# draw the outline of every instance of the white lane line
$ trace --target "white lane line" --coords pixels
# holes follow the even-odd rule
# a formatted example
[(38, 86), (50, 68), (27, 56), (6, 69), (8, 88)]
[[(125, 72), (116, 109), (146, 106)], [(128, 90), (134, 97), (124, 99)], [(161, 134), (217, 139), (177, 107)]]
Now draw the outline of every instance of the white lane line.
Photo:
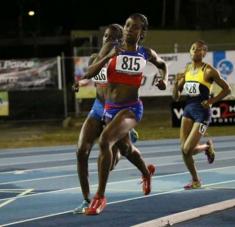
[(18, 154), (20, 152), (24, 152), (26, 154), (33, 152), (54, 152), (66, 150), (72, 150), (76, 149), (76, 145), (61, 145), (63, 146), (59, 146), (43, 147), (33, 147), (17, 148), (12, 148), (0, 149), (0, 153), (4, 153), (9, 154), (9, 153)]
[(6, 188), (2, 189), (0, 187), (0, 192), (6, 192), (4, 191), (9, 192), (9, 191), (12, 192), (10, 191), (14, 192), (23, 191), (28, 189), (21, 189), (23, 188), (19, 189), (11, 189), (13, 188), (7, 189)]
[(12, 198), (11, 198), (4, 202), (0, 204), (0, 208), (1, 208), (7, 205), (8, 204), (13, 202), (17, 199), (33, 191), (35, 189), (28, 189), (22, 192), (16, 196)]
[[(70, 154), (51, 154), (47, 155), (43, 155), (33, 156), (33, 159), (35, 160), (30, 160), (31, 156), (20, 157), (2, 158), (0, 162), (1, 166), (2, 167), (12, 165), (20, 165), (31, 164), (44, 163), (58, 161), (74, 161), (76, 157), (74, 153), (74, 155)], [(58, 159), (55, 159), (56, 158)], [(14, 159), (16, 160), (13, 160)]]
[[(28, 169), (23, 170), (19, 170), (5, 171), (0, 172), (0, 175), (9, 174), (13, 173), (14, 174), (18, 171), (30, 172), (39, 170), (43, 170), (60, 169), (66, 167), (76, 167), (76, 164), (70, 164), (68, 165), (57, 166), (49, 167), (43, 167)], [(157, 153), (159, 152), (155, 150), (154, 151), (146, 152), (142, 152), (142, 154), (143, 156), (148, 154)], [(179, 154), (171, 156), (169, 156), (155, 157), (154, 158), (174, 157), (181, 157), (181, 156), (180, 152)], [(227, 158), (219, 159), (219, 161), (224, 161), (232, 158), (233, 157), (229, 156), (231, 158)], [(227, 152), (232, 152), (230, 151), (223, 151), (224, 153), (223, 153), (226, 157), (225, 153)], [(97, 165), (97, 163), (90, 163), (90, 165)], [(121, 160), (124, 161), (128, 161), (123, 157)], [(97, 156), (92, 156), (89, 158), (97, 158)], [(145, 158), (144, 156), (144, 159), (151, 159), (154, 157), (149, 158)], [(21, 163), (24, 164), (31, 164), (27, 162), (28, 163)], [(71, 159), (72, 162), (75, 159)], [(173, 164), (177, 164), (179, 163), (175, 163)], [(160, 152), (162, 152), (161, 150)], [(182, 161), (181, 163), (183, 163)], [(165, 150), (164, 151), (165, 153)]]
[[(147, 198), (155, 196), (169, 194), (178, 192), (185, 191), (184, 189), (174, 189), (176, 190), (166, 191), (168, 192), (163, 192), (152, 194), (145, 196), (140, 196), (127, 199), (120, 200), (107, 203), (108, 204), (116, 204), (130, 201), (134, 201), (135, 200)], [(33, 221), (47, 218), (52, 217), (69, 213), (73, 212), (73, 210), (67, 210), (69, 211), (60, 212), (47, 215), (37, 217), (33, 218), (26, 219), (10, 223), (3, 224), (2, 227), (17, 224)], [(221, 182), (213, 184), (211, 184), (203, 185), (206, 187), (211, 185), (228, 183), (228, 180), (224, 182)], [(235, 181), (235, 180), (233, 180), (234, 183)], [(229, 182), (231, 182), (233, 181), (229, 181)]]
[(202, 185), (202, 187), (207, 187), (214, 186), (218, 185), (231, 183), (235, 182), (235, 180), (229, 180), (227, 181), (226, 181), (214, 183)]
[[(17, 155), (17, 153), (22, 151), (26, 153), (26, 154), (32, 152), (46, 152), (51, 151), (53, 152), (66, 150), (73, 151), (77, 149), (77, 145), (75, 144), (71, 144), (69, 145), (50, 146), (34, 147), (14, 148), (8, 148), (0, 149), (0, 153), (12, 153), (16, 152)], [(148, 145), (155, 146), (163, 146), (168, 145), (175, 146), (175, 144), (179, 144), (179, 139), (177, 138), (173, 138), (175, 139), (171, 139), (151, 140), (141, 140), (137, 141), (136, 145), (139, 146), (150, 146)], [(229, 143), (233, 144), (235, 140), (235, 136), (208, 136), (212, 138), (214, 142), (219, 144), (222, 143), (228, 144)], [(93, 149), (98, 151), (98, 146), (99, 145), (95, 144)], [(204, 138), (203, 137), (203, 141), (206, 141), (207, 138)]]
[[(60, 161), (74, 161), (76, 157), (76, 154), (66, 153), (61, 154), (51, 153), (53, 154), (39, 155), (36, 157), (41, 157), (40, 161), (34, 156), (37, 160), (33, 161), (24, 161), (24, 158), (28, 158), (28, 160), (30, 156), (25, 156), (20, 157), (21, 160), (22, 158), (22, 161), (19, 161), (19, 158), (15, 158), (15, 157), (6, 158), (2, 158), (1, 160), (0, 161), (1, 166), (8, 166), (9, 164), (9, 160), (11, 165), (15, 165), (34, 164), (39, 162), (41, 163), (45, 163), (49, 161), (55, 161), (55, 159), (53, 159), (53, 156), (56, 156), (57, 160)], [(176, 154), (177, 155), (172, 155), (169, 157), (181, 156), (180, 151), (180, 149), (175, 149), (175, 147), (168, 147), (170, 148), (163, 147), (159, 147), (155, 148), (154, 145), (151, 149), (151, 151), (142, 152), (142, 154), (143, 156), (151, 154), (163, 153), (175, 152)], [(232, 150), (224, 151), (219, 151), (220, 148), (224, 148), (219, 146), (215, 149), (218, 150), (218, 154), (219, 153), (223, 152), (224, 155), (226, 152), (232, 152)], [(97, 149), (97, 155), (95, 156), (93, 155), (89, 158), (98, 158), (98, 151)], [(16, 159), (18, 161), (14, 162), (12, 161), (12, 159)], [(149, 149), (148, 147), (144, 149)], [(44, 160), (42, 157), (46, 158)], [(3, 163), (1, 163), (1, 161), (2, 159)], [(50, 159), (47, 158), (49, 157)]]
[(149, 221), (132, 226), (133, 227), (162, 227), (171, 226), (178, 223), (186, 221), (203, 216), (209, 214), (219, 211), (220, 211), (234, 207), (235, 207), (235, 199), (229, 199), (231, 200), (226, 200), (221, 202), (215, 203), (214, 203), (196, 208), (166, 216), (162, 217)]
[[(69, 177), (77, 176), (77, 173), (73, 174), (68, 174), (56, 176), (46, 177), (37, 178), (22, 180), (12, 181), (4, 182), (0, 183), (0, 185), (10, 184), (21, 183), (29, 182), (34, 181), (47, 180), (51, 179), (55, 179)], [(136, 168), (130, 167), (130, 168), (126, 168), (114, 170), (112, 172), (124, 171), (134, 169)], [(96, 171), (90, 171), (89, 174), (95, 174), (99, 172)]]
[[(49, 167), (43, 167), (28, 169), (22, 170), (25, 172), (23, 173), (30, 172), (41, 170), (46, 170), (55, 169), (59, 169), (67, 167), (76, 167), (76, 164), (70, 164), (68, 165), (57, 166)], [(19, 170), (15, 169), (17, 170), (8, 171), (4, 171), (0, 172), (0, 175), (9, 174), (13, 173), (14, 175), (16, 171), (21, 171)], [(90, 164), (94, 164), (96, 163), (92, 163)]]
[[(43, 164), (44, 163), (59, 161), (76, 161), (76, 155), (66, 154), (51, 154), (49, 155), (41, 155), (37, 156), (42, 158), (38, 159), (35, 156), (34, 159), (36, 158), (36, 160), (29, 160), (30, 159), (29, 157), (31, 156), (26, 156), (25, 158), (28, 158), (28, 161), (27, 159), (25, 161), (24, 156), (20, 158), (23, 160), (19, 161), (19, 158), (17, 158), (13, 157), (18, 161), (15, 162), (12, 160), (13, 158), (2, 158), (0, 161), (1, 168), (2, 167), (12, 165), (12, 166), (15, 165), (35, 164), (39, 163)], [(143, 156), (146, 155), (153, 153), (159, 153), (155, 150), (151, 152), (142, 152)], [(169, 156), (170, 157), (177, 157), (181, 156), (180, 152), (179, 154), (177, 149), (176, 151), (175, 149), (176, 155)], [(92, 158), (99, 158), (96, 156)], [(56, 159), (53, 157), (54, 155), (56, 158)], [(173, 150), (171, 149), (171, 151), (175, 151)], [(163, 156), (163, 157), (167, 157), (167, 156)], [(160, 152), (162, 152), (161, 150)], [(93, 157), (89, 157), (91, 158)], [(146, 157), (145, 159), (147, 159)], [(2, 162), (4, 163), (1, 163)]]
[[(43, 219), (56, 216), (73, 212), (73, 210), (69, 210), (67, 211), (56, 213), (51, 214), (37, 217), (33, 218), (27, 219), (22, 220), (10, 223), (3, 224), (1, 225), (2, 227), (7, 226), (13, 225), (15, 224), (19, 224), (32, 221)], [(157, 193), (146, 196), (140, 196), (129, 199), (120, 200), (112, 202), (106, 203), (109, 204), (116, 204), (124, 202), (131, 201), (139, 199), (151, 197), (160, 195), (165, 194), (169, 194), (182, 191), (185, 189), (176, 189), (178, 190), (174, 190), (166, 192)]]
[[(46, 180), (55, 179), (70, 177), (78, 176), (77, 175), (77, 173), (73, 174), (67, 174), (55, 176), (47, 177), (36, 178), (23, 180), (9, 181), (0, 183), (0, 185), (13, 184), (29, 182), (36, 181)], [(201, 170), (198, 172), (204, 172), (212, 170), (212, 171), (217, 170), (225, 169), (230, 168), (234, 168), (235, 166), (225, 166), (227, 167), (222, 167), (207, 169)], [(129, 168), (115, 169), (111, 171), (114, 172), (119, 172), (129, 170), (133, 170), (137, 168), (135, 167), (127, 167)], [(174, 165), (179, 164), (183, 164), (183, 162), (179, 162), (181, 163), (169, 163), (161, 164), (157, 165), (157, 169), (159, 166)], [(99, 172), (95, 171), (90, 171), (89, 174), (96, 174)], [(183, 174), (187, 173), (188, 172), (184, 172), (180, 173), (176, 173), (176, 175)], [(203, 163), (206, 161), (197, 161), (197, 163)], [(156, 176), (159, 177), (163, 177), (167, 175), (163, 175), (161, 176)], [(172, 175), (174, 175), (173, 173)]]
[(215, 185), (217, 187), (210, 187), (210, 189), (214, 189), (217, 190), (215, 189), (228, 190), (234, 190), (235, 188), (235, 186), (229, 186), (223, 187), (221, 186), (219, 187)]
[(22, 183), (36, 181), (46, 180), (53, 179), (63, 178), (68, 177), (77, 176), (77, 174), (67, 174), (63, 175), (56, 176), (46, 177), (36, 178), (24, 180), (11, 181), (0, 183), (0, 185), (13, 184)]
[[(70, 187), (72, 188), (67, 188), (45, 192), (38, 193), (22, 196), (22, 198), (25, 198), (35, 196), (43, 195), (53, 193), (61, 192), (69, 190), (79, 190), (82, 188), (80, 187)], [(187, 170), (186, 172), (184, 172), (172, 174), (157, 176), (153, 176), (152, 179), (165, 178), (174, 176), (178, 176), (188, 174)], [(122, 183), (126, 183), (136, 181), (138, 182), (139, 180), (139, 178), (133, 178), (135, 179), (131, 179), (119, 181), (116, 181), (110, 182), (106, 185), (113, 185)], [(220, 182), (216, 183), (208, 184), (203, 185), (203, 187), (215, 185), (219, 185), (222, 184), (235, 182), (235, 180), (229, 180), (227, 181)], [(198, 171), (201, 172), (205, 172), (213, 170), (223, 169), (228, 168), (232, 168), (230, 167), (222, 167), (220, 168), (210, 169)], [(97, 187), (98, 185), (99, 184), (94, 184), (89, 187)], [(0, 201), (8, 199), (9, 198), (3, 198), (5, 199), (0, 199)]]

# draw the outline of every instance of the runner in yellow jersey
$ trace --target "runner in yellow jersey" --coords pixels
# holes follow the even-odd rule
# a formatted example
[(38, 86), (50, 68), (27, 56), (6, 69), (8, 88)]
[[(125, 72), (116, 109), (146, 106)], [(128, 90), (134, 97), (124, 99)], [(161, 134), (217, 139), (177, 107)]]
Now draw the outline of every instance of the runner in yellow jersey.
[[(191, 63), (187, 65), (184, 73), (177, 75), (173, 92), (173, 99), (178, 100), (182, 91), (186, 94), (186, 105), (184, 109), (183, 117), (181, 122), (180, 135), (181, 149), (186, 166), (192, 177), (192, 182), (183, 187), (186, 189), (195, 189), (201, 187), (201, 182), (197, 173), (196, 167), (194, 163), (193, 155), (204, 151), (210, 164), (214, 162), (215, 153), (212, 140), (208, 140), (206, 144), (199, 144), (201, 138), (205, 133), (209, 125), (211, 116), (210, 109), (211, 105), (221, 100), (231, 92), (229, 85), (224, 81), (217, 70), (210, 65), (202, 61), (207, 52), (207, 47), (204, 41), (200, 40), (192, 44), (190, 49)], [(221, 87), (221, 92), (214, 97), (210, 97), (210, 89), (213, 82), (217, 84)]]

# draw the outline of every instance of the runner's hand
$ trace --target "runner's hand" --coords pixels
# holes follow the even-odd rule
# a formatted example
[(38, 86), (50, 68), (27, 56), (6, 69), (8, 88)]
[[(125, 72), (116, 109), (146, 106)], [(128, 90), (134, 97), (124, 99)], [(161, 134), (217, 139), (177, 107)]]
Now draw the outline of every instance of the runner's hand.
[(160, 90), (166, 90), (166, 82), (163, 80), (162, 79), (158, 80), (155, 84), (155, 87), (156, 85), (159, 89)]
[(75, 82), (72, 86), (72, 88), (74, 92), (78, 92), (79, 90), (79, 82)]
[(108, 54), (108, 58), (111, 58), (118, 55), (121, 51), (123, 51), (123, 49), (122, 49), (118, 46), (114, 46), (110, 51)]
[(212, 104), (208, 101), (210, 100), (205, 100), (201, 102), (201, 104), (203, 107), (207, 109), (211, 107)]

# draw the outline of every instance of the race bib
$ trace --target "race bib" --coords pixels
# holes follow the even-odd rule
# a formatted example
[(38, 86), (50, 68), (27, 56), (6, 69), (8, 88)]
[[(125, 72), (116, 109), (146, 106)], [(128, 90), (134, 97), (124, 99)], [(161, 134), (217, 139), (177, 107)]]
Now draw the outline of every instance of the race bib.
[(200, 95), (200, 91), (199, 89), (200, 83), (196, 82), (186, 82), (184, 85), (184, 90), (187, 95), (191, 96), (195, 96)]
[(107, 68), (105, 67), (103, 68), (102, 68), (98, 74), (92, 78), (92, 82), (93, 81), (96, 83), (107, 83)]
[(208, 125), (201, 123), (200, 122), (199, 129), (199, 133), (203, 135), (204, 135), (208, 127)]
[(122, 55), (118, 55), (117, 58), (116, 63), (116, 67), (115, 69), (120, 72), (131, 74), (137, 74), (142, 73), (144, 68), (146, 65), (146, 60), (142, 57), (138, 56)]

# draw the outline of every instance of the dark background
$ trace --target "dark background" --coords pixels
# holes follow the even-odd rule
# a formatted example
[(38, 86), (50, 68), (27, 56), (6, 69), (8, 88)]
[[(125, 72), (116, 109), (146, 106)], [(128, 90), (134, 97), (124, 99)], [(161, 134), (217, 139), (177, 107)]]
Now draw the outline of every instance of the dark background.
[[(131, 14), (135, 12), (139, 12), (144, 14), (148, 17), (151, 29), (223, 29), (235, 27), (235, 1), (231, 0), (150, 0), (146, 0), (141, 2), (134, 0), (125, 0), (111, 1), (105, 4), (104, 1), (70, 0), (8, 0), (6, 1), (1, 1), (0, 14), (0, 22), (1, 28), (0, 33), (0, 37), (7, 37), (28, 36), (37, 35), (48, 36), (68, 35), (70, 30), (85, 29), (93, 29), (97, 30), (101, 26), (116, 22), (117, 23), (124, 24), (126, 18)], [(26, 13), (31, 9), (35, 10), (35, 16), (31, 17)]]
[[(73, 56), (72, 47), (81, 45), (84, 40), (78, 40), (74, 43), (71, 39), (70, 35), (72, 30), (98, 30), (102, 27), (111, 23), (115, 23), (124, 24), (126, 19), (130, 14), (138, 12), (147, 15), (149, 22), (149, 29), (166, 30), (192, 30), (231, 29), (235, 28), (235, 1), (230, 0), (146, 0), (141, 2), (134, 0), (127, 0), (109, 1), (109, 3), (105, 3), (101, 0), (89, 1), (85, 0), (28, 0), (2, 0), (0, 7), (0, 58), (6, 59), (15, 58), (48, 57), (53, 57), (59, 55), (64, 52), (66, 56)], [(29, 10), (34, 10), (36, 15), (32, 16), (27, 15)]]

